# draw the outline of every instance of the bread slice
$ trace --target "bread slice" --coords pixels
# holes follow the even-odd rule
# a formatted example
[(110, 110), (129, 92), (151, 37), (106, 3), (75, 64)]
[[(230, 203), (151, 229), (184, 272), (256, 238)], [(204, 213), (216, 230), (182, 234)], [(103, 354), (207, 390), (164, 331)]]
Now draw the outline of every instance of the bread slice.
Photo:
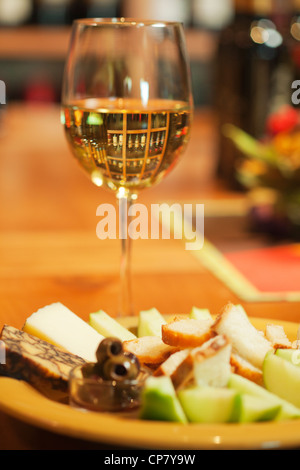
[(292, 348), (295, 349), (300, 349), (300, 324), (297, 331), (297, 336), (296, 341), (295, 339), (292, 343)]
[(261, 370), (264, 358), (267, 352), (274, 349), (271, 342), (253, 326), (243, 308), (240, 306), (229, 303), (217, 318), (212, 326), (212, 330), (217, 334), (227, 336), (232, 345), (233, 350), (246, 360)]
[(180, 367), (184, 360), (190, 355), (191, 349), (188, 348), (177, 351), (169, 356), (156, 370), (153, 375), (156, 376), (163, 376), (161, 375), (169, 376), (173, 382), (173, 385), (177, 388), (184, 378), (190, 371), (191, 367)]
[(268, 324), (266, 325), (265, 334), (266, 338), (271, 342), (275, 350), (276, 349), (281, 348), (281, 349), (286, 348), (292, 348), (292, 344), (290, 340), (288, 338), (286, 334), (282, 325)]
[(190, 385), (199, 385), (225, 386), (228, 382), (231, 371), (230, 360), (231, 350), (231, 346), (228, 340), (223, 336), (217, 336), (212, 338), (199, 347), (188, 350), (182, 350), (182, 356), (180, 357), (178, 352), (172, 356), (178, 355), (176, 359), (182, 358), (183, 354), (187, 356), (177, 364), (171, 374), (171, 378), (174, 386), (177, 390)]
[(162, 363), (173, 353), (177, 351), (177, 348), (170, 346), (163, 342), (161, 338), (157, 336), (144, 336), (136, 339), (128, 340), (123, 342), (123, 349), (134, 354), (139, 360), (140, 364), (151, 368), (152, 369), (158, 367)]
[(194, 361), (194, 380), (197, 385), (204, 385), (222, 387), (227, 385), (231, 372), (231, 368), (230, 359), (232, 350), (232, 346), (227, 337), (223, 335), (219, 335), (212, 338), (199, 348), (195, 349), (193, 353)]
[(232, 372), (242, 376), (262, 386), (263, 384), (263, 375), (262, 370), (254, 366), (248, 361), (241, 357), (239, 354), (232, 352), (231, 356), (230, 361), (232, 368)]
[(188, 318), (190, 319), (181, 319), (175, 320), (162, 326), (162, 340), (167, 344), (171, 346), (180, 348), (181, 349), (198, 347), (214, 336), (214, 332), (210, 329), (213, 322), (209, 319), (198, 320)]

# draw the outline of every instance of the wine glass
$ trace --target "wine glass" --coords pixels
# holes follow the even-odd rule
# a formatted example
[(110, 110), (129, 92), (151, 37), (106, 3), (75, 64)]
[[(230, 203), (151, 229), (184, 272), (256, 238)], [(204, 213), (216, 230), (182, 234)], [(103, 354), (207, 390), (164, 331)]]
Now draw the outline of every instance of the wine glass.
[(118, 205), (122, 246), (121, 255), (121, 294), (120, 315), (133, 315), (130, 275), (130, 239), (128, 235), (128, 209), (140, 191), (161, 181), (174, 166), (182, 152), (188, 139), (192, 115), (193, 105), (190, 81), (190, 74), (182, 23), (172, 22), (148, 21), (119, 18), (99, 19), (89, 18), (74, 21), (63, 80), (62, 101), (62, 120), (67, 140), (76, 159), (95, 184), (115, 192)]

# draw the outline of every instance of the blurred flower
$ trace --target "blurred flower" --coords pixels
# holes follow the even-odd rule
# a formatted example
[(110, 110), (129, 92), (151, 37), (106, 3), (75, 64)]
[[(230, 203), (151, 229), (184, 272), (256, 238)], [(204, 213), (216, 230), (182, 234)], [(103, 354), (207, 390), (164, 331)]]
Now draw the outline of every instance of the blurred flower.
[(266, 128), (268, 133), (273, 134), (277, 134), (281, 132), (287, 132), (295, 128), (296, 125), (299, 124), (299, 114), (297, 110), (291, 106), (287, 105), (284, 105), (277, 111), (271, 114), (268, 118), (266, 124)]
[(257, 140), (242, 130), (228, 123), (224, 128), (225, 135), (232, 140), (241, 153), (241, 157), (236, 166), (236, 177), (243, 186), (249, 190), (249, 197), (254, 200), (252, 196), (255, 191), (255, 213), (262, 213), (257, 209), (262, 202), (258, 196), (265, 193), (272, 194), (267, 212), (269, 217), (280, 217), (285, 223), (285, 234), (288, 226), (297, 227), (296, 232), (300, 234), (300, 112), (291, 106), (284, 106), (269, 117), (266, 123), (266, 132), (263, 140)]

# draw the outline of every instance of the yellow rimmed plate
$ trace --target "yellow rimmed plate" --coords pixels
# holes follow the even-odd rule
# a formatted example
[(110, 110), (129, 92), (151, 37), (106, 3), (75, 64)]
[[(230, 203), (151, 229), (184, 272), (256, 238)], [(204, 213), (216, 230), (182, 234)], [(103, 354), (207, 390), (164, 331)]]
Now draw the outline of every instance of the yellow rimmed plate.
[[(42, 395), (27, 383), (4, 377), (0, 377), (0, 409), (10, 415), (27, 423), (59, 434), (91, 441), (124, 447), (152, 449), (253, 449), (292, 448), (300, 447), (300, 420), (292, 420), (280, 422), (269, 422), (245, 424), (230, 423), (217, 425), (197, 424), (178, 424), (166, 422), (146, 421), (139, 420), (136, 416), (125, 414), (99, 413), (74, 409), (67, 405), (52, 401)], [(298, 325), (294, 323), (275, 320), (251, 318), (251, 322), (258, 328), (263, 329), (267, 323), (274, 323), (283, 325), (286, 333), (291, 340), (295, 339)], [(135, 319), (129, 319), (125, 324), (134, 326)]]

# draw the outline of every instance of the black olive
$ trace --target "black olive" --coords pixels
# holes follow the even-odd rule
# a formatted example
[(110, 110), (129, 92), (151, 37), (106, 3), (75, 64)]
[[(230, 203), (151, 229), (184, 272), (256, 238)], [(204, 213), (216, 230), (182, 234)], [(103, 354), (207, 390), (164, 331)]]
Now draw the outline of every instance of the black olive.
[(107, 359), (112, 357), (117, 356), (122, 352), (123, 348), (122, 342), (117, 338), (109, 337), (107, 337), (101, 341), (98, 347), (96, 352), (96, 356), (98, 363), (101, 363)]
[(116, 380), (120, 381), (125, 380), (132, 380), (136, 378), (139, 372), (139, 364), (132, 354), (123, 353), (117, 356), (109, 358), (103, 365), (102, 371), (102, 375), (105, 380)]
[(95, 364), (93, 363), (87, 363), (83, 365), (81, 369), (82, 373), (82, 376), (85, 378), (91, 378), (95, 373)]
[(128, 379), (133, 379), (137, 377), (140, 372), (140, 363), (138, 359), (133, 353), (125, 351), (123, 354), (125, 358), (129, 359), (131, 364), (130, 369), (130, 373)]

